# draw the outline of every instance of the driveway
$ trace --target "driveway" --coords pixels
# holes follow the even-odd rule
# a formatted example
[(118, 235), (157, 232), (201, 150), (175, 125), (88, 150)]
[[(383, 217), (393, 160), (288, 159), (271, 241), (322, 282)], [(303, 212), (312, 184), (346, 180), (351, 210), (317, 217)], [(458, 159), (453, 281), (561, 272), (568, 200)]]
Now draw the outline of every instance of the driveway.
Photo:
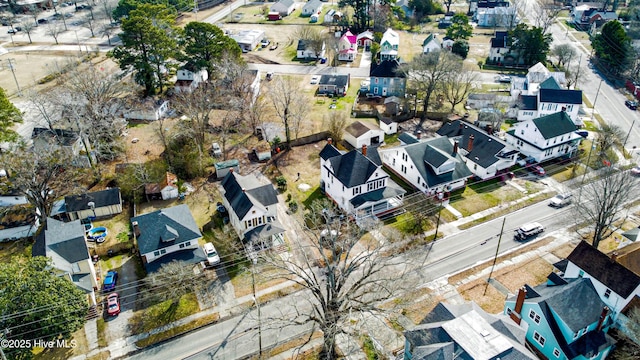
[[(138, 279), (136, 275), (136, 268), (135, 259), (131, 256), (123, 256), (122, 262), (121, 266), (115, 269), (118, 273), (118, 281), (115, 291), (120, 295), (121, 309), (121, 313), (115, 317), (110, 317), (104, 312), (107, 325), (107, 341), (109, 342), (119, 338), (125, 337), (130, 335), (129, 320), (133, 315), (135, 308), (137, 297), (137, 291)], [(102, 273), (106, 273), (107, 269), (102, 269)], [(106, 295), (103, 298), (103, 302)]]

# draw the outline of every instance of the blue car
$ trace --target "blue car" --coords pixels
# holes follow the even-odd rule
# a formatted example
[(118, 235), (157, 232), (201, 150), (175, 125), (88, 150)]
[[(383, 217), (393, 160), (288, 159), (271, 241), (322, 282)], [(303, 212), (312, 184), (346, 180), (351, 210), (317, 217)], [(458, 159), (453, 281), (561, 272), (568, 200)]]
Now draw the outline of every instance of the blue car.
[(107, 292), (112, 291), (115, 289), (117, 281), (118, 275), (117, 271), (108, 271), (106, 277), (104, 278), (103, 285), (103, 292)]

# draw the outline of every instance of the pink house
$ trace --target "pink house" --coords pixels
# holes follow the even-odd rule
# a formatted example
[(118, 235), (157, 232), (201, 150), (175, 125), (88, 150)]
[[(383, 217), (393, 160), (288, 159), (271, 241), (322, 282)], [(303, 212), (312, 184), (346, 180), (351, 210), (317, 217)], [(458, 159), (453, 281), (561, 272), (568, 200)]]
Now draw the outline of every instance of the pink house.
[(357, 53), (357, 36), (348, 31), (344, 34), (343, 34), (339, 41), (339, 48), (338, 59), (341, 61), (354, 61)]

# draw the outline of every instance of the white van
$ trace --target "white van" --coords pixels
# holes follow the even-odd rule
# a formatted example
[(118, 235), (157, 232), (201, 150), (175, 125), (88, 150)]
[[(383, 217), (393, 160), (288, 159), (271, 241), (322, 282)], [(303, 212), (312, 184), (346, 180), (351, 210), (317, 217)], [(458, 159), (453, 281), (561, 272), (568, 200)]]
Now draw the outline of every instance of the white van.
[(220, 263), (220, 258), (214, 246), (210, 241), (203, 246), (203, 250), (207, 259), (208, 264), (211, 265), (216, 265)]
[(514, 236), (516, 240), (525, 240), (530, 237), (537, 235), (543, 232), (544, 228), (540, 223), (536, 222), (532, 222), (521, 226), (514, 231)]

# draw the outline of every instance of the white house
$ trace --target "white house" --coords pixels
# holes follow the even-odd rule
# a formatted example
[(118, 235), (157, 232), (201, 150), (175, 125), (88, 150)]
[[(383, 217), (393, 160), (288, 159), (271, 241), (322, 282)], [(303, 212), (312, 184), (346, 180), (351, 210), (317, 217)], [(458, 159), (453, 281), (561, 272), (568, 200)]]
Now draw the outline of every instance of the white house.
[(298, 42), (296, 56), (299, 59), (316, 59), (323, 58), (326, 50), (326, 45), (324, 41), (323, 42), (321, 48), (317, 49), (312, 46), (308, 40), (300, 39)]
[(392, 118), (386, 117), (382, 117), (379, 122), (379, 126), (382, 131), (387, 135), (391, 135), (397, 133), (398, 129), (398, 123), (393, 120)]
[(235, 40), (244, 53), (245, 52), (251, 51), (256, 48), (265, 37), (265, 32), (262, 30), (255, 29), (253, 30), (241, 30), (236, 33), (230, 34), (229, 37)]
[(506, 63), (511, 64), (515, 63), (517, 57), (517, 53), (511, 51), (508, 42), (508, 31), (495, 31), (494, 36), (490, 40), (490, 48), (489, 52), (488, 61), (489, 62), (497, 64), (502, 64)]
[(345, 128), (343, 136), (343, 139), (353, 147), (357, 149), (365, 145), (369, 146), (379, 144), (384, 142), (384, 131), (375, 125), (367, 122), (355, 121)]
[(314, 14), (316, 14), (320, 12), (324, 4), (319, 0), (310, 0), (303, 6), (301, 14), (303, 16), (310, 16)]
[(270, 6), (270, 12), (278, 12), (282, 17), (290, 15), (295, 9), (295, 4), (294, 0), (281, 0)]
[(246, 244), (270, 246), (275, 243), (282, 242), (283, 238), (284, 228), (278, 221), (277, 207), (278, 201), (276, 191), (271, 183), (263, 183), (253, 174), (242, 176), (234, 171), (230, 171), (224, 178), (221, 183), (223, 202), (228, 212), (230, 222), (241, 240)]
[(437, 34), (430, 34), (423, 42), (422, 47), (422, 51), (424, 54), (435, 51), (439, 51), (442, 49), (442, 45), (440, 41), (437, 37)]
[(119, 187), (95, 192), (66, 196), (65, 201), (66, 214), (70, 220), (74, 220), (92, 218), (98, 218), (111, 216), (122, 212), (122, 200)]
[(357, 37), (349, 31), (345, 32), (340, 38), (338, 42), (338, 59), (341, 61), (354, 61), (356, 57), (357, 53)]
[[(96, 161), (94, 154), (91, 152), (90, 143), (87, 138), (82, 136), (79, 132), (71, 130), (61, 129), (54, 129), (52, 130), (48, 128), (34, 127), (31, 136), (34, 150), (38, 152), (48, 152), (55, 149), (63, 152), (73, 159), (73, 166), (91, 167), (86, 152), (88, 150), (93, 161)], [(85, 149), (85, 144), (89, 148)]]
[(518, 16), (516, 7), (496, 7), (492, 8), (479, 8), (475, 16), (478, 26), (483, 27), (508, 27), (517, 25), (520, 20)]
[(523, 121), (515, 124), (514, 128), (506, 133), (506, 143), (519, 151), (523, 154), (535, 158), (536, 162), (541, 162), (552, 159), (565, 156), (571, 156), (577, 152), (580, 141), (583, 138), (575, 132), (577, 128), (566, 112), (561, 111), (559, 112), (530, 120)]
[(385, 31), (382, 37), (380, 43), (380, 61), (393, 60), (398, 58), (398, 51), (400, 39), (399, 38), (399, 34), (395, 31), (390, 28)]
[(135, 108), (125, 112), (124, 117), (130, 120), (137, 120), (156, 121), (165, 116), (169, 110), (169, 103), (167, 100), (163, 100), (151, 101), (145, 100), (137, 105)]
[(179, 194), (178, 186), (177, 185), (178, 179), (176, 175), (169, 172), (166, 172), (161, 183), (151, 183), (145, 185), (145, 194), (148, 200), (158, 199), (167, 200), (178, 198)]
[(382, 168), (380, 164), (377, 164), (368, 157), (366, 144), (361, 151), (353, 150), (343, 154), (329, 142), (320, 153), (321, 165), (321, 190), (341, 208), (347, 214), (358, 220), (367, 217), (387, 214), (403, 204), (403, 197), (406, 191), (396, 184)]
[(565, 89), (566, 77), (564, 72), (552, 72), (547, 69), (545, 65), (541, 63), (537, 63), (528, 69), (527, 75), (524, 78), (520, 77), (512, 77), (511, 81), (510, 92), (511, 96), (526, 95), (536, 95), (541, 88), (546, 88)]
[(455, 148), (447, 137), (439, 137), (394, 148), (379, 150), (382, 161), (387, 168), (417, 189), (429, 195), (437, 195), (441, 194), (446, 197), (446, 193), (464, 187), (468, 178), (472, 177), (473, 173), (469, 170), (459, 153), (454, 152)]
[(187, 204), (183, 204), (136, 216), (130, 219), (134, 235), (138, 245), (138, 249), (144, 265), (147, 272), (153, 272), (160, 268), (162, 264), (168, 263), (175, 260), (195, 264), (206, 260), (204, 253), (198, 245), (198, 241), (202, 236)]
[(501, 140), (491, 135), (469, 123), (459, 120), (445, 123), (437, 132), (438, 135), (448, 137), (453, 143), (454, 151), (459, 153), (472, 173), (483, 180), (495, 177), (501, 171), (511, 168), (515, 163), (517, 159), (518, 151), (509, 146)]
[(62, 276), (68, 279), (88, 296), (88, 299), (91, 305), (97, 305), (95, 291), (99, 286), (96, 275), (96, 271), (90, 256), (85, 237), (85, 231), (84, 227), (79, 220), (65, 223), (48, 217), (45, 224), (44, 230), (40, 231), (32, 248), (32, 256), (42, 256), (50, 258), (52, 267)]
[(177, 70), (176, 76), (177, 80), (174, 86), (175, 93), (187, 92), (191, 92), (200, 85), (199, 84), (207, 80), (208, 78), (208, 73), (206, 69), (195, 70), (192, 66), (187, 65)]
[(453, 45), (455, 42), (455, 40), (447, 36), (445, 36), (442, 40), (442, 41), (441, 45), (443, 49), (450, 51), (452, 50)]

